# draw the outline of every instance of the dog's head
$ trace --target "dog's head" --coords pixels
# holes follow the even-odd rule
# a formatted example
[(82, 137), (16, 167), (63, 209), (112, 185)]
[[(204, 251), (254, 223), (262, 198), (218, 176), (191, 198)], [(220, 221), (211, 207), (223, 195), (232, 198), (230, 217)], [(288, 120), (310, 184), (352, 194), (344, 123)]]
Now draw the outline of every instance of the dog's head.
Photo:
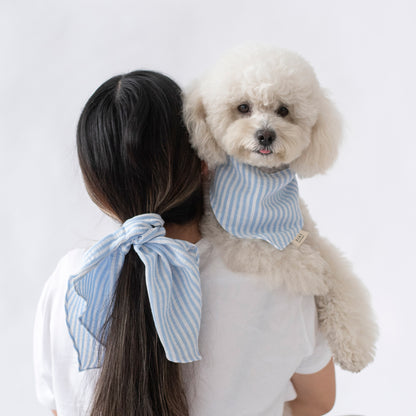
[(185, 96), (184, 118), (191, 135), (191, 140), (199, 155), (212, 168), (224, 162), (227, 154), (232, 156), (245, 163), (260, 167), (277, 168), (288, 165), (303, 178), (325, 172), (335, 160), (341, 135), (341, 124), (339, 114), (320, 86), (310, 65), (298, 55), (289, 51), (266, 47), (240, 47), (224, 58), (206, 77), (195, 83)]

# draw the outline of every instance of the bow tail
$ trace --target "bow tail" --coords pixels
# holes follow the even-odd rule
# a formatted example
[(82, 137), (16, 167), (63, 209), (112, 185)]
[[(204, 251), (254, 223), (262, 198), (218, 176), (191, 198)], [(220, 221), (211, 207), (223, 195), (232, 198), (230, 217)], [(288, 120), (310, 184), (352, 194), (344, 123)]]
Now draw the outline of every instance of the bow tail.
[(105, 341), (107, 336), (105, 325), (111, 311), (112, 302), (117, 280), (123, 265), (124, 255), (117, 250), (112, 255), (105, 258), (93, 269), (84, 274), (80, 273), (74, 276), (69, 279), (68, 288), (66, 296), (66, 317), (68, 329), (78, 356), (79, 366), (80, 371), (89, 369), (102, 367), (102, 346), (101, 341)]
[(166, 251), (162, 256), (156, 249), (149, 250), (144, 247), (136, 249), (145, 266), (146, 272), (146, 283), (150, 304), (155, 325), (159, 338), (164, 348), (166, 356), (169, 361), (182, 363), (194, 361), (201, 359), (198, 349), (198, 338), (200, 322), (200, 307), (201, 303), (200, 296), (199, 282), (194, 283), (194, 275), (199, 276), (198, 265), (194, 262), (196, 270), (190, 273), (185, 267), (173, 266), (167, 257)]

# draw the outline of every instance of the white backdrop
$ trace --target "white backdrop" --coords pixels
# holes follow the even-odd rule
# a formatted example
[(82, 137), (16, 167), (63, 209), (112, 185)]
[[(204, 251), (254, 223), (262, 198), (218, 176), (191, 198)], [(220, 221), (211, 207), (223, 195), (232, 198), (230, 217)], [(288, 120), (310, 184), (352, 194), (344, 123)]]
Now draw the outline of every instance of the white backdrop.
[(347, 123), (345, 142), (338, 162), (328, 175), (301, 182), (301, 192), (322, 232), (345, 252), (370, 290), (381, 328), (376, 362), (357, 376), (337, 370), (338, 394), (337, 403), (329, 415), (356, 414), (370, 416), (408, 415), (414, 411), (414, 354), (416, 343), (413, 319), (415, 315), (414, 248), (416, 199), (414, 186), (416, 141), (414, 129), (416, 84), (415, 23), (416, 7), (414, 1), (258, 0), (213, 0), (202, 2), (187, 0), (108, 1), (103, 0), (35, 1), (1, 0), (0, 5), (0, 170), (1, 174), (0, 307), (0, 414), (35, 415), (49, 414), (36, 403), (33, 385), (31, 344), (34, 309), (44, 282), (53, 270), (59, 258), (68, 250), (102, 236), (113, 226), (88, 199), (80, 178), (75, 155), (75, 126), (82, 106), (96, 87), (112, 75), (141, 68), (163, 71), (185, 86), (211, 66), (222, 53), (235, 45), (249, 41), (270, 43), (298, 51), (312, 63), (322, 84), (330, 90)]

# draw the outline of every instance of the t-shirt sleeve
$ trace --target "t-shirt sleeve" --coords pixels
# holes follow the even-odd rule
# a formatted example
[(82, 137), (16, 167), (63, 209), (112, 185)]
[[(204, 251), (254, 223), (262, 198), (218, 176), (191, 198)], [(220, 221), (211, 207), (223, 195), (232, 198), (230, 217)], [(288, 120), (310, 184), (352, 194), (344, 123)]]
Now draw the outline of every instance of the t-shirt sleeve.
[(34, 340), (34, 369), (36, 394), (40, 403), (51, 410), (56, 408), (53, 390), (52, 364), (51, 343), (50, 323), (52, 304), (52, 291), (51, 277), (45, 285), (38, 303), (35, 317), (33, 342)]
[(315, 336), (314, 349), (311, 355), (308, 356), (303, 359), (296, 371), (296, 373), (301, 374), (312, 374), (317, 372), (323, 369), (328, 363), (332, 357), (332, 353), (330, 349), (326, 339), (318, 327), (317, 322), (315, 325)]

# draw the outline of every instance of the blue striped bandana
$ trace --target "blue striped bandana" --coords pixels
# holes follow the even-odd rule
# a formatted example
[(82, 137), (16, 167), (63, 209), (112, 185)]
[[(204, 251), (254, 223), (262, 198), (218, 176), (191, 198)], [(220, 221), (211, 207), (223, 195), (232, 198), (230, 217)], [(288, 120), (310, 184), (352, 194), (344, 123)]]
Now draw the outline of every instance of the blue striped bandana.
[(239, 238), (250, 239), (261, 239), (267, 241), (281, 251), (292, 242), (303, 226), (303, 220), (299, 204), (298, 187), (295, 174), (288, 168), (284, 170), (272, 173), (268, 173), (256, 167), (242, 163), (229, 156), (226, 163), (217, 167), (210, 187), (210, 201), (215, 217), (223, 228), (231, 234)]
[(82, 267), (78, 273), (70, 277), (66, 297), (66, 317), (68, 328), (78, 355), (79, 371), (101, 367), (103, 357), (99, 353), (101, 332), (111, 311), (112, 301), (117, 282), (126, 255), (132, 246), (145, 266), (145, 279), (153, 318), (158, 335), (169, 361), (185, 363), (201, 359), (198, 349), (198, 340), (201, 311), (201, 294), (199, 272), (199, 254), (196, 246), (188, 242), (165, 237), (164, 221), (158, 214), (144, 214), (129, 219), (117, 231), (98, 242), (85, 253)]

